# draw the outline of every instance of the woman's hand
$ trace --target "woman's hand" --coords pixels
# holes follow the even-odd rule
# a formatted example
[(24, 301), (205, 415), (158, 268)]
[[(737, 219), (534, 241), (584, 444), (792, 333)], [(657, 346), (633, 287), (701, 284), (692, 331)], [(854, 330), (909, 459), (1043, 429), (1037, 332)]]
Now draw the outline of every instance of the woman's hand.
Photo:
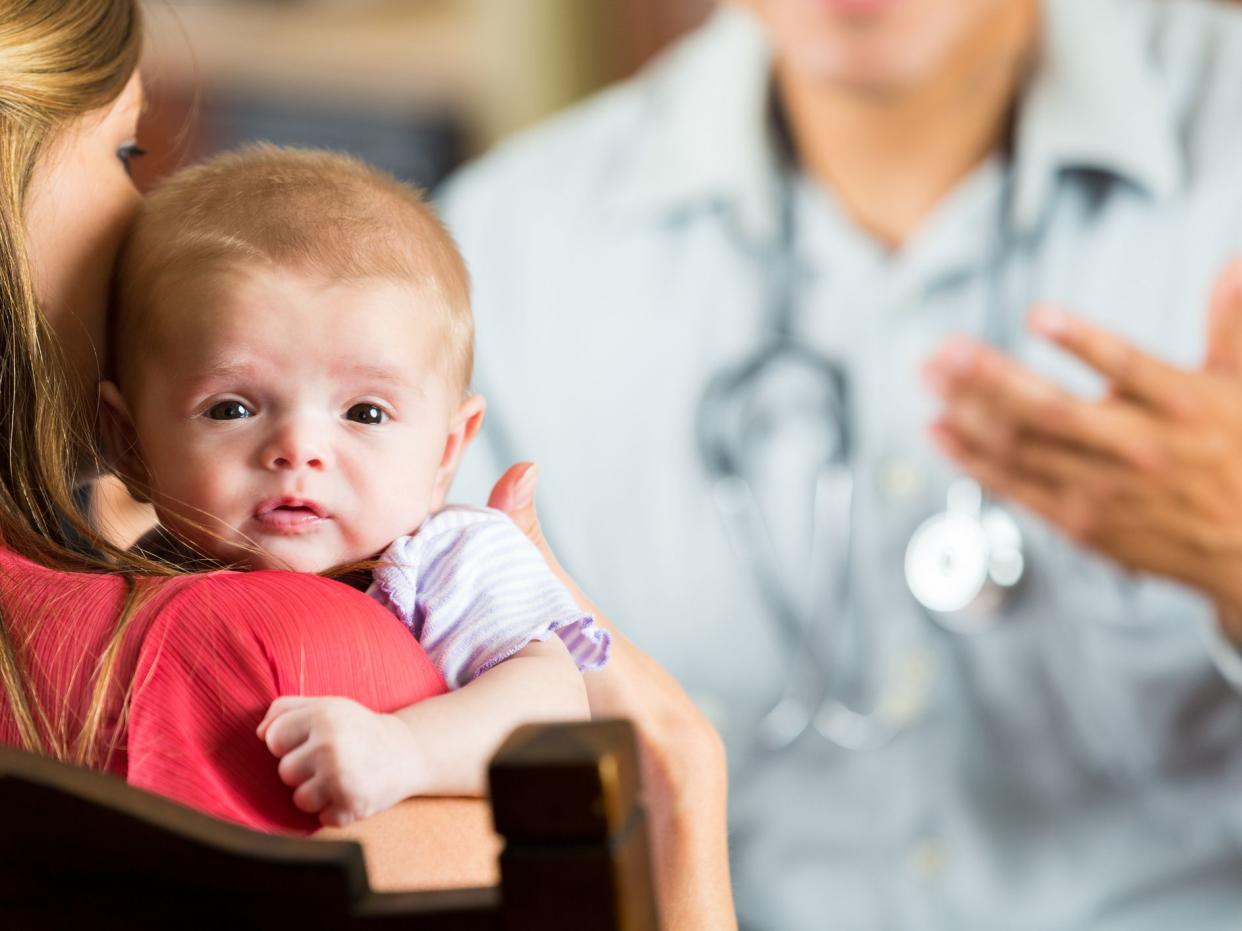
[(537, 470), (531, 462), (513, 465), (497, 482), (488, 504), (507, 513), (537, 546), (554, 572), (573, 594), (584, 611), (589, 611), (613, 638), (609, 664), (603, 671), (585, 675), (592, 716), (631, 719), (640, 734), (646, 807), (651, 821), (656, 885), (664, 924), (670, 928), (714, 929), (736, 927), (728, 869), (726, 822), (726, 776), (723, 744), (714, 729), (673, 678), (614, 628), (562, 569), (543, 536), (533, 504)]
[(946, 402), (940, 419), (932, 426), (933, 438), (949, 457), (991, 491), (1027, 507), (1080, 542), (1106, 554), (1128, 568), (1171, 577), (1198, 588), (1215, 600), (1230, 638), (1242, 645), (1242, 412), (1242, 260), (1226, 269), (1213, 292), (1207, 357), (1200, 371), (1181, 370), (1155, 359), (1120, 338), (1071, 315), (1048, 308), (1037, 309), (1030, 318), (1030, 328), (1090, 365), (1108, 380), (1111, 390), (1097, 401), (1076, 398), (995, 351), (960, 338), (947, 341), (925, 365), (925, 378)]

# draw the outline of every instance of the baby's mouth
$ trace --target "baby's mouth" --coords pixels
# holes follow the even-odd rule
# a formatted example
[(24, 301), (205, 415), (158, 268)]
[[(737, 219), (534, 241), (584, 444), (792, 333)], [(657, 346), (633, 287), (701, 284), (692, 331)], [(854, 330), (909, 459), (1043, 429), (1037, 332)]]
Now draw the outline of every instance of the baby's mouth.
[(262, 526), (280, 532), (296, 532), (303, 529), (308, 529), (328, 517), (324, 508), (316, 502), (304, 499), (282, 498), (263, 502), (255, 511), (254, 518)]

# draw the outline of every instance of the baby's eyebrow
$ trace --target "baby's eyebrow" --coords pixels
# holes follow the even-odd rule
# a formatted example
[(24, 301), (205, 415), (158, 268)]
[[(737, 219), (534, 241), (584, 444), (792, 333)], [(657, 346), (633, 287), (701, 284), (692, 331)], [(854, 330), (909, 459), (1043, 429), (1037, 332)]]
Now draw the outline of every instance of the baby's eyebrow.
[(221, 362), (207, 364), (193, 373), (193, 380), (197, 381), (218, 380), (230, 380), (243, 378), (252, 374), (256, 371), (256, 366), (241, 363)]
[(241, 387), (252, 384), (260, 378), (261, 368), (255, 365), (221, 360), (214, 363), (209, 362), (168, 373), (170, 379), (179, 386), (179, 390), (196, 393)]
[(417, 387), (419, 379), (413, 365), (394, 367), (363, 363), (349, 366), (347, 372), (352, 378), (378, 384), (402, 387)]

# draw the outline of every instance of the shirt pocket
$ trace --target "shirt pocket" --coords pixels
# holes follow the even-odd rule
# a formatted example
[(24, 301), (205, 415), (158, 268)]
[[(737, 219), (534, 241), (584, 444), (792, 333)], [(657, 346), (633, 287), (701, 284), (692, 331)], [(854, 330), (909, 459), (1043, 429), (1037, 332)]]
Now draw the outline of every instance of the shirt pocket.
[(1063, 544), (1051, 562), (1058, 584), (1041, 621), (1048, 628), (1039, 641), (1047, 664), (1063, 689), (1066, 716), (1075, 729), (1084, 764), (1111, 782), (1135, 788), (1176, 780), (1191, 780), (1242, 763), (1242, 699), (1222, 677), (1211, 660), (1207, 634), (1214, 617), (1207, 602), (1191, 590), (1158, 579), (1128, 575), (1099, 558)]

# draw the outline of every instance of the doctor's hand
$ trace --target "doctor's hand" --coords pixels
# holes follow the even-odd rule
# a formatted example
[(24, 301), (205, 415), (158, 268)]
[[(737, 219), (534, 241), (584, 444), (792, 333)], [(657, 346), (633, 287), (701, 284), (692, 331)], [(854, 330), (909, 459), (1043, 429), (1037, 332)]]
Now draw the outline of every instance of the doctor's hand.
[(925, 380), (945, 401), (941, 416), (932, 426), (933, 439), (955, 463), (995, 494), (1029, 508), (1078, 541), (1109, 556), (1127, 568), (1167, 576), (1196, 587), (1216, 601), (1226, 633), (1242, 646), (1242, 264), (1240, 260), (1225, 270), (1213, 291), (1207, 356), (1199, 371), (1182, 370), (1158, 360), (1113, 334), (1051, 307), (1034, 310), (1029, 321), (1031, 329), (1077, 357), (1104, 376), (1111, 389), (1097, 401), (1075, 397), (989, 348), (960, 338), (947, 341), (924, 365)]
[(507, 469), (492, 491), (488, 505), (505, 512), (538, 548), (547, 562), (584, 611), (589, 612), (613, 639), (606, 669), (584, 675), (592, 714), (596, 718), (630, 718), (640, 736), (646, 806), (651, 822), (655, 877), (663, 924), (672, 929), (735, 929), (728, 866), (726, 824), (726, 775), (723, 745), (714, 728), (670, 675), (617, 631), (565, 572), (543, 537), (533, 501), (538, 469), (531, 463), (519, 463)]

